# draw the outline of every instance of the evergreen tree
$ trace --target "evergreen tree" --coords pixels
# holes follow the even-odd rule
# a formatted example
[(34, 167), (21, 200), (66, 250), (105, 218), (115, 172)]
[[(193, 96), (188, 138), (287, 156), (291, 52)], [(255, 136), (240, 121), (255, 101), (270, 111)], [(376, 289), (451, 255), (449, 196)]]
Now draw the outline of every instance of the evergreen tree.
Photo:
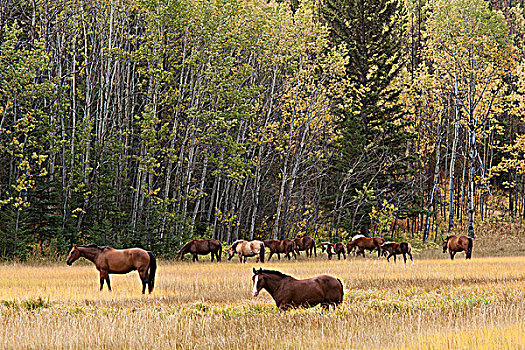
[(343, 217), (337, 220), (348, 230), (354, 231), (358, 229), (363, 233), (367, 234), (370, 224), (370, 213), (374, 208), (380, 211), (385, 200), (399, 208), (410, 203), (410, 157), (407, 151), (410, 135), (403, 117), (403, 110), (399, 100), (401, 89), (395, 81), (402, 66), (402, 55), (401, 34), (404, 23), (402, 4), (397, 0), (326, 0), (323, 5), (322, 15), (329, 27), (333, 45), (341, 45), (347, 50), (346, 78), (348, 82), (334, 112), (339, 116), (341, 135), (337, 145), (338, 149), (333, 169), (333, 175), (340, 178), (333, 183), (345, 183), (343, 193), (335, 195), (340, 197), (346, 194), (347, 200), (341, 200), (333, 206)]

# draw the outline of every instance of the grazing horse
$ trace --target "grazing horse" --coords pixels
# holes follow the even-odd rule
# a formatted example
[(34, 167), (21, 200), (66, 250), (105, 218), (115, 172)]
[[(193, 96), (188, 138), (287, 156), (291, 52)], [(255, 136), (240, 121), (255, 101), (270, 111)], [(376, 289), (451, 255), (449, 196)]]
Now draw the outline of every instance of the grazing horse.
[(271, 295), (280, 311), (284, 311), (291, 307), (310, 307), (319, 304), (326, 310), (331, 305), (335, 307), (343, 301), (343, 286), (340, 280), (331, 276), (323, 275), (312, 278), (301, 280), (296, 279), (279, 271), (258, 269), (253, 268), (253, 283), (252, 294), (255, 298), (263, 288)]
[(363, 257), (365, 257), (365, 250), (369, 250), (371, 252), (376, 249), (378, 250), (378, 258), (381, 254), (381, 245), (385, 242), (384, 238), (380, 237), (375, 237), (369, 238), (365, 237), (361, 237), (348, 243), (347, 244), (347, 251), (350, 251), (356, 247), (358, 248), (356, 255), (362, 254)]
[(194, 239), (184, 245), (177, 253), (176, 259), (183, 259), (184, 255), (188, 253), (193, 255), (192, 262), (198, 261), (198, 255), (206, 255), (211, 253), (211, 261), (213, 262), (215, 256), (217, 262), (221, 261), (222, 248), (222, 244), (219, 240), (213, 239), (200, 240)]
[(399, 243), (391, 242), (385, 242), (381, 247), (383, 255), (387, 255), (387, 260), (389, 263), (389, 258), (393, 256), (394, 258), (394, 263), (396, 263), (396, 255), (402, 254), (404, 259), (405, 265), (407, 260), (406, 254), (407, 256), (408, 254), (413, 264), (414, 262), (411, 251), (413, 250), (409, 242), (405, 242)]
[(314, 252), (315, 256), (317, 256), (316, 251), (316, 246), (315, 241), (312, 237), (308, 236), (304, 236), (306, 237), (299, 238), (295, 238), (294, 241), (296, 246), (295, 250), (298, 256), (299, 254), (300, 256), (300, 251), (305, 251), (308, 258), (312, 256), (312, 251)]
[(277, 254), (279, 261), (280, 259), (280, 253), (283, 253), (289, 260), (291, 259), (290, 254), (292, 254), (296, 260), (297, 256), (295, 252), (295, 245), (294, 241), (290, 239), (286, 239), (282, 240), (270, 239), (272, 240), (264, 240), (265, 247), (268, 247), (270, 250), (270, 254), (268, 258), (269, 262), (273, 254)]
[(465, 236), (456, 237), (458, 236), (453, 236), (455, 235), (446, 237), (442, 245), (443, 249), (443, 253), (446, 253), (448, 247), (450, 255), (452, 261), (454, 259), (454, 255), (458, 252), (465, 251), (466, 255), (466, 259), (471, 259), (472, 252), (473, 242), (472, 238)]
[(338, 243), (323, 242), (322, 241), (321, 246), (323, 252), (326, 251), (328, 256), (328, 259), (331, 260), (332, 256), (333, 255), (337, 254), (339, 261), (342, 253), (344, 259), (346, 260), (346, 255), (345, 248), (344, 244), (340, 242)]
[(79, 258), (83, 257), (93, 262), (100, 273), (100, 291), (103, 288), (104, 280), (106, 281), (109, 291), (112, 291), (109, 276), (109, 274), (125, 274), (137, 269), (143, 286), (142, 291), (143, 295), (147, 284), (149, 293), (153, 291), (154, 286), (156, 267), (157, 269), (156, 259), (153, 253), (139, 248), (123, 249), (116, 249), (109, 247), (100, 247), (94, 244), (86, 245), (78, 245), (74, 244), (67, 258), (66, 263), (70, 265)]
[(242, 240), (237, 240), (229, 247), (228, 252), (228, 260), (231, 260), (233, 256), (237, 253), (240, 261), (242, 263), (244, 257), (244, 263), (246, 263), (247, 257), (251, 257), (256, 256), (256, 262), (260, 261), (264, 264), (265, 250), (265, 246), (264, 242), (256, 240), (250, 242)]
[[(347, 254), (349, 254), (354, 250), (356, 250), (356, 255), (357, 253), (357, 246), (353, 246), (353, 247), (349, 249), (347, 244)], [(361, 234), (357, 234), (352, 237), (352, 241), (354, 241), (358, 239), (358, 238), (365, 237), (365, 236)]]

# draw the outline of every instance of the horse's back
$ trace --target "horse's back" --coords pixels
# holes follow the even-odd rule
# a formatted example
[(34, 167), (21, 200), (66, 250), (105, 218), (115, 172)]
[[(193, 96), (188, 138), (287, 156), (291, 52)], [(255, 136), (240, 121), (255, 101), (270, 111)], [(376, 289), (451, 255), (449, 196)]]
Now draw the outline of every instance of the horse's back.
[(454, 236), (448, 237), (448, 242), (447, 244), (449, 248), (453, 251), (460, 252), (464, 250), (466, 251), (468, 247), (469, 242), (469, 238), (468, 237), (463, 235), (464, 236)]
[(323, 301), (336, 302), (336, 303), (341, 302), (343, 292), (342, 285), (337, 278), (327, 275), (322, 275), (305, 280), (301, 280), (307, 282), (304, 284), (314, 285), (317, 287), (311, 287), (312, 291), (316, 291), (322, 299)]
[(143, 267), (148, 267), (150, 259), (148, 252), (144, 249), (138, 248), (121, 249), (105, 248), (109, 250), (104, 253), (104, 258), (108, 266), (111, 273), (127, 273), (136, 269)]
[(217, 249), (222, 246), (222, 244), (219, 240), (215, 239), (210, 239), (209, 238), (208, 243), (210, 250), (214, 250)]

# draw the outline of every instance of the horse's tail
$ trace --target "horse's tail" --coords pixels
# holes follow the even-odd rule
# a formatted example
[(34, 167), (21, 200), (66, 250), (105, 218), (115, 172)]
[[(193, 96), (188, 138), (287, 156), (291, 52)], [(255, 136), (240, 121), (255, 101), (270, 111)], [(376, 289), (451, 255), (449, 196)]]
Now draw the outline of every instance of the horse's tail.
[(344, 288), (342, 283), (340, 279), (338, 277), (337, 280), (340, 284), (341, 286), (341, 290), (340, 303), (342, 303), (343, 302)]
[(157, 267), (157, 264), (155, 255), (150, 251), (147, 252), (150, 257), (149, 271), (148, 278), (148, 289), (150, 294), (153, 291), (155, 279), (155, 275)]
[(264, 263), (265, 253), (265, 246), (264, 242), (261, 242), (259, 254), (260, 259), (261, 263)]
[(466, 253), (466, 259), (471, 259), (472, 249), (473, 245), (473, 241), (472, 238), (468, 237), (468, 247)]
[(221, 261), (222, 251), (222, 243), (220, 244), (219, 245), (217, 257), (218, 261)]
[(316, 247), (316, 242), (314, 238), (313, 241), (313, 248), (315, 256), (317, 256)]

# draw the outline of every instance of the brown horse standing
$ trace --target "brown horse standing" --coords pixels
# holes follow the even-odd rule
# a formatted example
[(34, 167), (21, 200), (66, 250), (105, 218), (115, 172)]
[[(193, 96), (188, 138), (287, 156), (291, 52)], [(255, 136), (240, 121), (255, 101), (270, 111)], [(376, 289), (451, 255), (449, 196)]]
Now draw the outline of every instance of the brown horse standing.
[(237, 253), (240, 261), (246, 263), (247, 257), (251, 257), (256, 256), (256, 262), (260, 261), (264, 264), (265, 250), (265, 246), (264, 242), (256, 240), (250, 242), (242, 240), (237, 240), (229, 247), (228, 252), (228, 260), (231, 260), (233, 256)]
[(294, 242), (296, 246), (295, 250), (298, 256), (299, 254), (300, 256), (300, 251), (305, 251), (308, 258), (312, 256), (312, 251), (317, 257), (316, 250), (316, 246), (315, 241), (312, 237), (308, 236), (304, 237), (300, 238), (296, 238), (295, 237)]
[(345, 247), (343, 243), (339, 242), (334, 244), (335, 243), (326, 242), (322, 242), (321, 245), (323, 253), (326, 250), (328, 257), (329, 261), (333, 257), (331, 256), (337, 254), (339, 260), (340, 260), (341, 253), (346, 261), (346, 256)]
[(270, 248), (270, 254), (268, 258), (269, 262), (273, 254), (277, 254), (279, 261), (280, 259), (280, 253), (283, 253), (289, 260), (291, 259), (290, 254), (292, 254), (296, 260), (297, 256), (295, 252), (295, 243), (291, 239), (287, 239), (281, 240), (272, 239), (270, 240), (265, 240), (263, 241), (266, 247)]
[(186, 253), (193, 254), (192, 262), (198, 261), (198, 255), (204, 255), (211, 254), (211, 261), (213, 262), (215, 256), (217, 262), (221, 261), (222, 248), (222, 244), (219, 240), (213, 239), (200, 240), (194, 239), (184, 245), (177, 253), (176, 259), (182, 259)]
[(454, 259), (454, 255), (458, 252), (465, 251), (466, 255), (466, 259), (471, 259), (472, 252), (473, 242), (472, 238), (466, 236), (462, 236), (458, 237), (454, 235), (445, 238), (442, 246), (443, 248), (443, 253), (446, 253), (447, 249), (448, 249), (452, 261)]
[(116, 249), (108, 247), (100, 247), (94, 244), (86, 245), (78, 245), (74, 244), (67, 258), (66, 263), (70, 265), (79, 258), (83, 257), (93, 262), (100, 273), (100, 289), (101, 291), (105, 280), (110, 291), (112, 291), (109, 276), (109, 274), (125, 274), (137, 269), (143, 286), (142, 291), (143, 295), (147, 284), (150, 294), (153, 290), (154, 286), (155, 274), (157, 266), (155, 257), (152, 252), (138, 248), (124, 249)]
[(326, 309), (331, 305), (336, 306), (342, 302), (343, 298), (343, 286), (340, 280), (331, 276), (323, 275), (312, 278), (302, 280), (298, 280), (290, 276), (274, 270), (256, 270), (254, 267), (252, 280), (253, 284), (252, 294), (255, 298), (263, 288), (270, 294), (275, 301), (279, 310), (283, 311), (291, 307), (310, 307), (319, 304)]
[(411, 252), (412, 248), (409, 242), (404, 242), (400, 243), (390, 242), (385, 242), (381, 247), (383, 255), (387, 255), (387, 260), (389, 263), (389, 258), (393, 256), (394, 257), (394, 261), (396, 264), (396, 255), (402, 254), (404, 259), (405, 265), (407, 260), (406, 255), (408, 255), (413, 263), (414, 261)]
[(371, 252), (376, 249), (378, 250), (378, 258), (381, 254), (381, 245), (385, 242), (384, 238), (380, 237), (375, 237), (369, 238), (365, 237), (361, 237), (347, 243), (347, 251), (350, 251), (356, 247), (358, 248), (356, 255), (362, 254), (365, 258), (365, 250), (369, 250)]

